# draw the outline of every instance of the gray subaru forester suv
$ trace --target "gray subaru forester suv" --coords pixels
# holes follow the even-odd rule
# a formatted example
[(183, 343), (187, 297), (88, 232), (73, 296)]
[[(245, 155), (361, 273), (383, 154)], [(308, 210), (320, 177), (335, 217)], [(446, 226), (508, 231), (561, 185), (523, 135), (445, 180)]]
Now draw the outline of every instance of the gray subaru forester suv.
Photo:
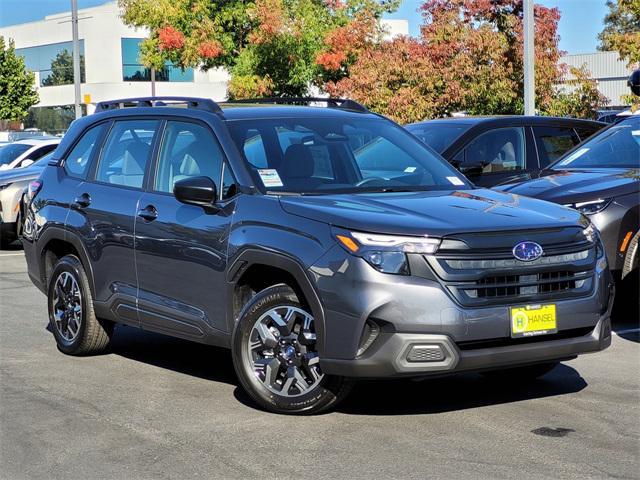
[(611, 341), (610, 315), (613, 287), (599, 234), (582, 213), (555, 204), (474, 187), (447, 162), (399, 126), (352, 101), (336, 99), (270, 99), (249, 103), (219, 104), (207, 99), (166, 97), (118, 100), (98, 105), (98, 113), (75, 121), (38, 181), (31, 183), (23, 239), (30, 278), (47, 296), (50, 325), (60, 351), (76, 356), (104, 352), (118, 323), (230, 349), (240, 383), (261, 407), (279, 413), (313, 414), (335, 406), (358, 377), (420, 377), (472, 370), (523, 382), (545, 374), (559, 362), (608, 347)]

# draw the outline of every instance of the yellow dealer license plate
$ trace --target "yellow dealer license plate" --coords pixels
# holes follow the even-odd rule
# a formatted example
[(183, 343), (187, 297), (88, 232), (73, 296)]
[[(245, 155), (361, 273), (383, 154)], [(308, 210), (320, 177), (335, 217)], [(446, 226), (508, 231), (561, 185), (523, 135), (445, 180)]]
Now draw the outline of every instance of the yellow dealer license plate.
[(549, 334), (557, 332), (556, 314), (556, 305), (552, 304), (548, 305), (530, 305), (519, 307), (511, 307), (511, 336), (514, 338)]

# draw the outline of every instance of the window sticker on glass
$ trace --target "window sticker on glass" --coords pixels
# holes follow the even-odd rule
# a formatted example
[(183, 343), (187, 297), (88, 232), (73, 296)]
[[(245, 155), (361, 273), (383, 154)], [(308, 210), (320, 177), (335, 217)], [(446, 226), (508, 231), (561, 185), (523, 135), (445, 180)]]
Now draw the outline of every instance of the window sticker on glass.
[(460, 178), (453, 176), (449, 176), (448, 175), (447, 180), (454, 185), (461, 186), (465, 185), (464, 184), (464, 183)]
[(265, 187), (282, 187), (283, 184), (276, 169), (259, 169), (258, 172), (263, 183)]
[(416, 171), (417, 167), (411, 166), (406, 168), (405, 168), (404, 172), (407, 173), (414, 173)]
[(567, 158), (559, 163), (558, 165), (563, 166), (568, 165), (585, 154), (591, 149), (587, 148), (581, 148), (575, 152)]

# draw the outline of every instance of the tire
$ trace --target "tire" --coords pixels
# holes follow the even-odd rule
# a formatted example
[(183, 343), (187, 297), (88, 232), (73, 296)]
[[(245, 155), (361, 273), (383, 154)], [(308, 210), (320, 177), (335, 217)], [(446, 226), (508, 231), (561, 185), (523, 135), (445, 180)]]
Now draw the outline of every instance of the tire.
[(536, 364), (512, 368), (482, 372), (482, 375), (491, 380), (507, 381), (511, 383), (521, 383), (534, 380), (545, 375), (555, 368), (561, 362), (551, 362), (549, 363)]
[(108, 347), (113, 331), (113, 323), (98, 319), (95, 315), (92, 295), (87, 275), (79, 259), (72, 255), (67, 255), (57, 262), (51, 274), (48, 289), (48, 307), (50, 327), (60, 351), (66, 354), (79, 356), (103, 353)]
[(232, 356), (235, 370), (243, 388), (261, 408), (275, 413), (305, 415), (317, 414), (336, 406), (350, 391), (352, 384), (350, 379), (322, 374), (315, 349), (315, 330), (309, 308), (301, 304), (291, 288), (283, 284), (267, 288), (256, 295), (244, 306), (234, 330), (232, 342)]

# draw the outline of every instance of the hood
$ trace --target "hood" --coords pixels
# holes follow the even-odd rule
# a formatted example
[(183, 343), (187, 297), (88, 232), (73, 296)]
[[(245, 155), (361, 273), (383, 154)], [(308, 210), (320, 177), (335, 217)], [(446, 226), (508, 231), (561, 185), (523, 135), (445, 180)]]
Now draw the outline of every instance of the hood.
[(15, 182), (29, 180), (34, 180), (38, 178), (42, 172), (45, 166), (39, 166), (34, 165), (29, 167), (21, 168), (17, 168), (1, 171), (0, 172), (0, 184), (12, 183)]
[(628, 194), (640, 191), (640, 169), (622, 169), (600, 168), (598, 169), (563, 170), (549, 170), (544, 172), (543, 177), (525, 182), (503, 186), (498, 189), (505, 192), (528, 196), (563, 204), (573, 203), (601, 198), (609, 198)]
[(460, 191), (437, 191), (427, 192), (343, 194), (316, 196), (284, 196), (279, 199), (283, 209), (289, 213), (332, 225), (360, 231), (393, 234), (442, 236), (450, 234), (471, 232), (551, 228), (578, 225), (582, 215), (578, 212), (561, 206), (538, 200), (484, 189)]

